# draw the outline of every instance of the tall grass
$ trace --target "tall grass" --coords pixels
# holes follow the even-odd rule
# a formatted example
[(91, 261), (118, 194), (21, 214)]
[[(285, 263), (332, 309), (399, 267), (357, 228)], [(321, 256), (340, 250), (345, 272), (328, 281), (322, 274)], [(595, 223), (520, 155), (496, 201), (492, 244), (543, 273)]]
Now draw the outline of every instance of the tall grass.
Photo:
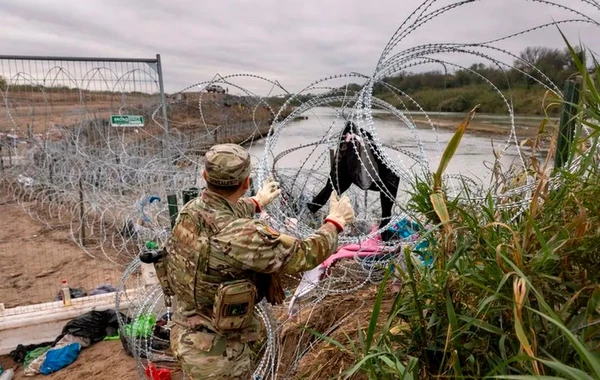
[[(353, 354), (357, 362), (341, 376), (348, 378), (360, 373), (374, 379), (487, 378), (523, 379), (531, 378), (600, 379), (600, 185), (598, 147), (600, 132), (600, 76), (589, 74), (573, 48), (568, 45), (579, 70), (582, 83), (581, 99), (576, 116), (578, 131), (568, 162), (580, 159), (580, 165), (573, 170), (559, 169), (551, 171), (553, 152), (551, 148), (547, 160), (540, 162), (532, 155), (525, 173), (533, 178), (535, 186), (525, 210), (517, 208), (507, 209), (489, 192), (484, 202), (474, 200), (467, 187), (458, 199), (450, 201), (445, 197), (441, 175), (456, 148), (472, 114), (468, 116), (446, 150), (438, 173), (419, 179), (414, 185), (409, 206), (421, 222), (439, 226), (429, 237), (429, 254), (433, 256), (436, 265), (429, 267), (412, 262), (410, 252), (405, 252), (408, 264), (406, 273), (397, 273), (403, 284), (383, 325), (376, 325), (380, 314), (381, 296), (392, 273), (389, 269), (381, 285), (366, 335), (360, 332), (358, 341), (334, 341), (326, 337), (322, 338)], [(502, 183), (506, 187), (516, 186), (517, 176), (512, 182)], [(539, 138), (528, 144), (535, 150), (538, 146)], [(594, 61), (595, 74), (600, 74), (600, 66)]]

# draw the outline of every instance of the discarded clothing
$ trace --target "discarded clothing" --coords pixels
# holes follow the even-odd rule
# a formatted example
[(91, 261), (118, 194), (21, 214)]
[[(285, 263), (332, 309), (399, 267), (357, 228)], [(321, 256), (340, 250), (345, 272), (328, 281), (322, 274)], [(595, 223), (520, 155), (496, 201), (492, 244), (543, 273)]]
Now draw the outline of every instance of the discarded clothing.
[(51, 347), (51, 346), (47, 345), (49, 346), (41, 347), (37, 348), (31, 351), (27, 352), (23, 365), (25, 368), (29, 366), (33, 361), (48, 351)]
[(89, 295), (91, 296), (99, 294), (105, 294), (115, 292), (118, 290), (113, 286), (109, 284), (104, 284), (99, 286), (90, 292)]
[[(63, 338), (67, 334), (71, 334), (75, 336), (89, 338), (91, 343), (95, 343), (102, 340), (107, 336), (113, 336), (117, 334), (119, 326), (116, 311), (111, 309), (101, 311), (93, 310), (82, 315), (68, 322), (64, 327), (56, 342)], [(128, 321), (128, 318), (124, 315), (120, 313), (122, 320)]]
[(29, 352), (41, 347), (47, 347), (52, 346), (55, 342), (43, 342), (45, 343), (26, 345), (26, 346), (19, 344), (14, 350), (9, 353), (9, 355), (14, 362), (17, 363), (23, 364), (28, 353)]
[(45, 375), (55, 372), (69, 365), (76, 360), (81, 350), (81, 346), (78, 342), (74, 342), (60, 348), (55, 348), (50, 350), (46, 353), (46, 357), (41, 367), (40, 372)]
[[(404, 218), (395, 225), (387, 229), (395, 235), (393, 236), (404, 240), (408, 240), (416, 243), (413, 248), (413, 252), (417, 255), (423, 266), (432, 266), (433, 262), (433, 259), (428, 251), (429, 243), (427, 239), (422, 237), (423, 229), (420, 225), (410, 219)], [(426, 226), (424, 230), (428, 230)]]
[[(56, 345), (34, 360), (24, 369), (24, 376), (33, 376), (39, 373), (43, 373), (46, 374), (57, 371), (72, 363), (77, 357), (81, 349), (90, 346), (90, 339), (75, 336), (70, 334), (66, 334), (61, 339), (57, 341)], [(63, 348), (68, 346), (72, 346), (64, 351)], [(49, 362), (47, 359), (49, 354)], [(71, 345), (76, 344), (76, 347)]]
[(118, 333), (115, 335), (111, 336), (107, 336), (102, 340), (106, 341), (115, 340), (119, 340), (120, 338), (120, 334)]
[[(379, 178), (378, 168), (378, 164), (373, 154), (370, 142), (365, 142), (361, 135), (350, 132), (346, 136), (345, 141), (340, 144), (338, 163), (341, 168), (346, 168), (352, 179), (352, 183), (356, 184), (361, 190), (368, 190), (372, 187), (374, 182)], [(344, 166), (344, 164), (342, 160), (346, 161)]]
[(421, 231), (421, 227), (415, 222), (406, 218), (404, 218), (398, 222), (394, 225), (389, 227), (388, 230), (394, 233), (394, 236), (402, 239), (406, 239), (420, 231)]

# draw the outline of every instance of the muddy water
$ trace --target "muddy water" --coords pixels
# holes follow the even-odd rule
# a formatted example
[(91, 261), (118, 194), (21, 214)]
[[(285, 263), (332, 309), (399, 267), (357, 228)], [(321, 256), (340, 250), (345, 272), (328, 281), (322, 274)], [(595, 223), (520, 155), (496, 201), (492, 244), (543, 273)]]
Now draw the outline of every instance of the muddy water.
[[(481, 137), (467, 134), (463, 139), (446, 173), (461, 174), (474, 178), (489, 179), (489, 169), (494, 159), (492, 143), (497, 151), (504, 151), (501, 162), (506, 168), (509, 164), (521, 162), (513, 140), (511, 146), (506, 147), (508, 136)], [(439, 129), (434, 132), (429, 128), (421, 128), (416, 131), (412, 131), (396, 119), (383, 119), (375, 118), (375, 125), (379, 138), (383, 143), (398, 147), (416, 154), (420, 154), (416, 139), (420, 139), (424, 153), (429, 163), (429, 170), (436, 170), (443, 150), (453, 135), (452, 130)], [(269, 152), (275, 156), (284, 151), (301, 145), (317, 141), (326, 135), (334, 122), (332, 133), (339, 132), (343, 126), (340, 120), (335, 121), (335, 111), (325, 108), (316, 108), (306, 115), (308, 119), (294, 121), (287, 126)], [(277, 161), (277, 168), (297, 168), (303, 165), (305, 169), (323, 171), (327, 169), (327, 146), (321, 145), (312, 152), (313, 147), (305, 148), (289, 153)], [(385, 149), (389, 156), (400, 168), (407, 169), (413, 161), (405, 155), (390, 149)], [(265, 139), (253, 144), (249, 149), (255, 163), (265, 152)], [(505, 119), (490, 115), (487, 121), (485, 115), (478, 115), (479, 120), (490, 122), (506, 123)], [(464, 115), (455, 115), (456, 125)], [(445, 120), (452, 120), (453, 115), (445, 114)]]

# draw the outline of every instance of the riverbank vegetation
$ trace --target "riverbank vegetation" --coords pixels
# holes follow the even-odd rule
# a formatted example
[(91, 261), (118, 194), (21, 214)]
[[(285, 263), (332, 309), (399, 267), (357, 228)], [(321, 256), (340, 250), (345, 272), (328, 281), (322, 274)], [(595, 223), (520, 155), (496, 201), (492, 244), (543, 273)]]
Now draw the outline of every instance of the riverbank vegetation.
[[(501, 69), (494, 65), (474, 64), (467, 69), (458, 70), (452, 73), (433, 72), (417, 73), (407, 73), (386, 79), (385, 82), (406, 93), (427, 111), (452, 112), (467, 112), (476, 105), (480, 104), (479, 113), (507, 113), (507, 107), (504, 101), (487, 81), (490, 82), (507, 97), (507, 101), (512, 103), (515, 114), (532, 115), (545, 115), (544, 98), (548, 89), (536, 82), (537, 79), (553, 89), (551, 82), (562, 91), (564, 82), (578, 71), (569, 51), (542, 47), (528, 47), (521, 53), (511, 69)], [(397, 107), (401, 107), (400, 100), (411, 109), (417, 109), (406, 97), (397, 100), (382, 84), (377, 84), (374, 89), (374, 95), (379, 96)], [(536, 67), (539, 71), (529, 66), (527, 62)], [(582, 57), (578, 50), (576, 57)], [(558, 112), (557, 108), (550, 112)]]
[[(521, 115), (546, 115), (547, 89), (535, 81), (539, 80), (555, 91), (562, 91), (565, 81), (578, 71), (569, 50), (535, 46), (526, 48), (515, 61), (512, 68), (476, 63), (467, 68), (452, 72), (432, 71), (419, 73), (407, 72), (388, 78), (374, 86), (373, 95), (400, 109), (419, 110), (417, 106), (406, 96), (399, 97), (390, 91), (389, 84), (409, 96), (427, 112), (467, 112), (476, 105), (480, 105), (478, 112), (492, 114), (507, 114), (507, 105), (488, 81), (504, 94), (507, 102), (511, 104), (515, 113)], [(350, 84), (340, 90), (340, 94), (351, 94), (362, 87), (357, 84)], [(299, 104), (310, 99), (312, 94), (302, 94), (294, 103)], [(556, 115), (560, 109), (552, 108), (549, 112)], [(276, 100), (283, 103), (288, 97), (281, 97)], [(581, 58), (579, 49), (575, 54)], [(553, 88), (552, 83), (558, 88)]]
[[(582, 81), (581, 96), (576, 115), (577, 133), (568, 158), (571, 167), (553, 168), (554, 148), (542, 162), (531, 153), (525, 169), (514, 169), (511, 176), (496, 174), (494, 189), (480, 195), (466, 189), (458, 198), (448, 199), (441, 180), (445, 165), (451, 158), (470, 119), (465, 120), (449, 144), (441, 160), (439, 172), (419, 179), (414, 185), (408, 209), (424, 225), (435, 225), (426, 236), (429, 248), (420, 254), (433, 259), (430, 267), (410, 259), (410, 252), (405, 252), (407, 272), (387, 270), (373, 305), (371, 318), (354, 335), (336, 336), (335, 340), (314, 332), (332, 349), (344, 354), (354, 364), (346, 365), (342, 377), (382, 379), (478, 378), (528, 379), (533, 378), (600, 379), (600, 204), (600, 163), (598, 140), (600, 133), (600, 82), (598, 77), (589, 73), (575, 50), (568, 48)], [(403, 283), (390, 306), (388, 279), (396, 277)], [(520, 189), (512, 196), (496, 196), (510, 189)], [(533, 138), (527, 143), (534, 151), (539, 142)], [(600, 73), (600, 66), (596, 65), (595, 73)]]

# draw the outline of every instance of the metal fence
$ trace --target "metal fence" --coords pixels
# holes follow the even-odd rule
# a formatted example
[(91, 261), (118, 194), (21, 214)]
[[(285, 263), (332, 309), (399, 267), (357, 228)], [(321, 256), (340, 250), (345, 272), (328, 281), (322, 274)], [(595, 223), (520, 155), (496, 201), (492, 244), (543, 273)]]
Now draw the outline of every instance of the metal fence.
[[(170, 95), (165, 94), (160, 56), (148, 59), (6, 56), (0, 56), (0, 214), (12, 215), (9, 223), (23, 228), (3, 228), (0, 238), (1, 271), (10, 279), (0, 284), (0, 301), (6, 307), (34, 304), (38, 307), (57, 307), (39, 302), (54, 300), (64, 277), (72, 288), (81, 288), (87, 293), (104, 284), (116, 285), (124, 268), (138, 254), (149, 239), (161, 244), (168, 238), (170, 221), (168, 199), (185, 189), (202, 185), (200, 158), (211, 145), (225, 142), (244, 143), (266, 136), (278, 110), (264, 98), (247, 92), (238, 95), (213, 90), (226, 85), (237, 88), (228, 80), (202, 82)], [(129, 276), (137, 282), (141, 276)]]
[(0, 301), (6, 308), (31, 304), (54, 308), (57, 304), (40, 304), (55, 300), (62, 280), (66, 278), (70, 286), (88, 294), (101, 285), (116, 286), (124, 267), (139, 250), (146, 236), (154, 236), (160, 223), (162, 207), (145, 206), (149, 193), (164, 200), (166, 189), (172, 183), (174, 173), (169, 171), (169, 130), (160, 56), (147, 59), (0, 56), (0, 204), (2, 223), (0, 246), (2, 281), (0, 285)]

